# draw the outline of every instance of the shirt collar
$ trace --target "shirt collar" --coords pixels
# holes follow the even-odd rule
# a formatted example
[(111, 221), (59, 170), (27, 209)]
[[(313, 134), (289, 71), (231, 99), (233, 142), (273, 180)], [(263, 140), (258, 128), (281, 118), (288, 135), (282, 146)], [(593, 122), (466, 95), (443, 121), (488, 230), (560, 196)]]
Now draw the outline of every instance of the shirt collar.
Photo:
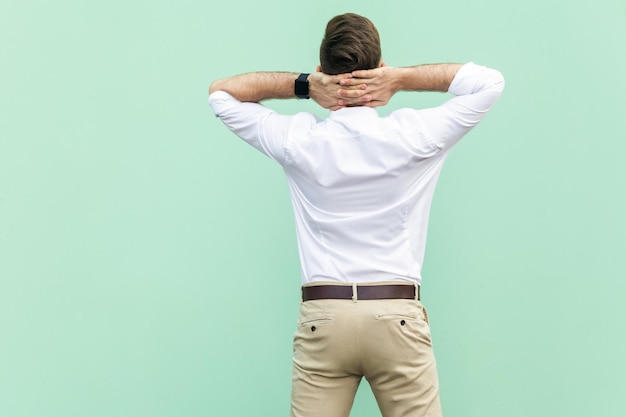
[(378, 111), (374, 108), (362, 106), (356, 107), (348, 107), (333, 111), (330, 111), (329, 118), (332, 119), (339, 120), (348, 118), (361, 117), (378, 117)]

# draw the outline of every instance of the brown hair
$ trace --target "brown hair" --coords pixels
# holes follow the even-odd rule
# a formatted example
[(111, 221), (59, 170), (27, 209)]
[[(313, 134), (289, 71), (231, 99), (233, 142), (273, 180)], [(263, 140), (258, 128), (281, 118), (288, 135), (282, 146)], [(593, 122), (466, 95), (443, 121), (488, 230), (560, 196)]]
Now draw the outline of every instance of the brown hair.
[(328, 22), (323, 40), (320, 49), (320, 64), (323, 72), (332, 75), (351, 72), (357, 70), (370, 69), (378, 67), (381, 61), (381, 50), (379, 33), (373, 23), (365, 17), (352, 13), (347, 13), (333, 18)]

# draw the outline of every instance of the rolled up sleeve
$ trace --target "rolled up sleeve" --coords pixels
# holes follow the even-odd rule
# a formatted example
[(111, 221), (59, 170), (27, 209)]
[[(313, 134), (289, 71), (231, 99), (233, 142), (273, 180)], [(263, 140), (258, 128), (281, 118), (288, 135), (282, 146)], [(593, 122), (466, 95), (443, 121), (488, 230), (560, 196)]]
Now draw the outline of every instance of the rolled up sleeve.
[(215, 114), (226, 126), (230, 130), (242, 139), (269, 157), (282, 165), (285, 159), (285, 145), (292, 116), (281, 115), (259, 103), (241, 102), (226, 92), (222, 91), (216, 91), (209, 96), (209, 103)]
[(423, 127), (431, 142), (441, 149), (450, 148), (482, 120), (499, 98), (504, 88), (504, 78), (499, 71), (484, 66), (480, 66), (470, 62), (461, 67), (454, 78), (449, 88), (448, 92), (456, 96), (439, 106), (431, 109), (418, 110)]

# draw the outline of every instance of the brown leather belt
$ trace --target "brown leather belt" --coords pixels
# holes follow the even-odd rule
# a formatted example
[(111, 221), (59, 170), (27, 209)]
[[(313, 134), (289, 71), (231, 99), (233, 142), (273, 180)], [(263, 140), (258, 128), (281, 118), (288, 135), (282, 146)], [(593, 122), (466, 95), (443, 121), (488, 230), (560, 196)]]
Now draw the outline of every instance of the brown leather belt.
[[(419, 286), (409, 285), (357, 285), (357, 300), (364, 300), (395, 299), (415, 299), (417, 290), (417, 299), (420, 300), (420, 293)], [(308, 286), (302, 287), (302, 300), (306, 301), (324, 299), (353, 299), (353, 287), (342, 285), (319, 285), (317, 286)]]

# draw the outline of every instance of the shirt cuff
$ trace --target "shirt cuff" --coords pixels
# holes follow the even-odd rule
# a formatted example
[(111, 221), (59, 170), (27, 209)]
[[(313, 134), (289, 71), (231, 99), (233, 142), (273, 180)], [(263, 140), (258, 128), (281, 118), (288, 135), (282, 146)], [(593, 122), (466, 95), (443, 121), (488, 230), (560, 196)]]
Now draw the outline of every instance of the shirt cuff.
[(483, 66), (477, 65), (472, 62), (468, 62), (461, 67), (453, 79), (449, 87), (448, 92), (457, 96), (471, 94), (475, 92), (475, 87), (479, 78), (479, 75), (485, 67)]
[(222, 90), (218, 90), (209, 95), (208, 102), (211, 107), (216, 115), (218, 115), (222, 112), (220, 110), (224, 109), (228, 104), (237, 103), (241, 102), (228, 93)]

